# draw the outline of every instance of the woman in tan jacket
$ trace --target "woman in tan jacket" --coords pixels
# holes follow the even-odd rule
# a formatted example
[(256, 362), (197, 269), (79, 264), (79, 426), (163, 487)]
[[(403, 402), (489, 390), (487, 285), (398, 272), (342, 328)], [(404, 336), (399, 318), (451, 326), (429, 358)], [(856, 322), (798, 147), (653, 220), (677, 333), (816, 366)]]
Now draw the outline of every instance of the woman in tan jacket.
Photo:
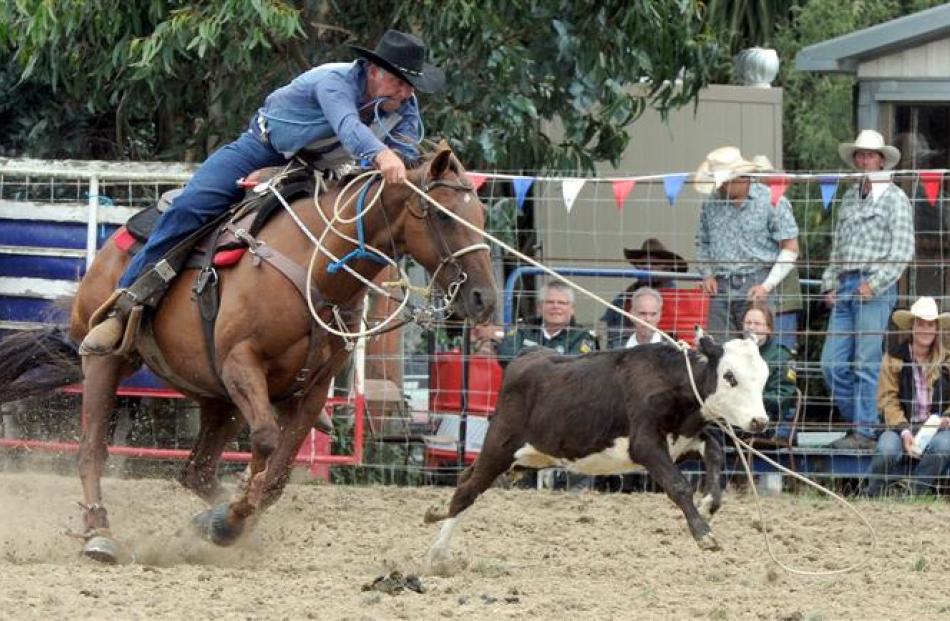
[[(943, 344), (944, 331), (950, 324), (950, 313), (938, 314), (936, 302), (930, 297), (921, 297), (908, 310), (897, 310), (892, 319), (900, 331), (910, 331), (910, 338), (885, 354), (882, 361), (877, 394), (878, 407), (883, 413), (887, 428), (879, 437), (870, 469), (866, 491), (869, 496), (881, 496), (890, 481), (912, 474), (910, 488), (914, 494), (932, 490), (938, 476), (943, 474), (950, 460), (950, 418), (948, 414), (950, 403), (950, 354)], [(923, 450), (915, 441), (915, 436), (930, 415), (939, 415), (939, 429)]]

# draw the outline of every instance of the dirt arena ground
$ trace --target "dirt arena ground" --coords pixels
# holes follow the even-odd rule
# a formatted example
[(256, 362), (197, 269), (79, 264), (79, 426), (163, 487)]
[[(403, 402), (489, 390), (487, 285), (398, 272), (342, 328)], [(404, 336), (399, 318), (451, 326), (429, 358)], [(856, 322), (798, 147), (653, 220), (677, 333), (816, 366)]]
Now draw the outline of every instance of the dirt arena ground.
[[(751, 497), (729, 493), (713, 527), (724, 550), (701, 553), (690, 538), (681, 515), (664, 496), (491, 490), (470, 511), (457, 534), (451, 563), (438, 574), (421, 570), (421, 558), (438, 530), (421, 522), (426, 507), (448, 501), (451, 489), (294, 485), (244, 542), (231, 549), (218, 549), (194, 539), (186, 527), (188, 517), (202, 508), (201, 503), (171, 481), (106, 479), (104, 487), (115, 533), (135, 548), (134, 564), (106, 567), (78, 556), (79, 544), (62, 533), (79, 527), (79, 479), (59, 475), (0, 472), (0, 619), (498, 619), (770, 619), (793, 620), (870, 619), (945, 619), (950, 617), (950, 593), (945, 586), (950, 567), (950, 506), (945, 502), (857, 502), (878, 533), (878, 547), (867, 568), (831, 578), (788, 575), (768, 558)], [(778, 557), (799, 567), (818, 570), (838, 568), (871, 555), (867, 530), (852, 514), (827, 500), (786, 495), (764, 501)], [(418, 575), (425, 592), (363, 590), (375, 577), (394, 570)]]

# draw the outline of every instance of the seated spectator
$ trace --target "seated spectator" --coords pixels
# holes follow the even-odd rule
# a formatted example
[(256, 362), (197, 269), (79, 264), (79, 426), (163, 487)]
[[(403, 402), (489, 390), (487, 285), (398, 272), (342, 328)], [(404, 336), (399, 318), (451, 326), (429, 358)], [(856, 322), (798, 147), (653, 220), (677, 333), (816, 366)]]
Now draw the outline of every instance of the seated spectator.
[[(633, 267), (649, 272), (670, 272), (685, 273), (688, 268), (687, 261), (677, 254), (666, 249), (662, 242), (654, 238), (648, 238), (639, 249), (624, 248), (624, 255)], [(612, 309), (607, 309), (601, 319), (606, 325), (606, 349), (617, 349), (623, 347), (628, 343), (634, 328), (632, 321)], [(636, 279), (626, 290), (620, 293), (612, 300), (612, 304), (620, 308), (630, 311), (633, 294), (642, 287), (661, 288), (674, 288), (676, 284), (675, 280), (664, 276), (647, 275)]]
[[(574, 315), (575, 310), (573, 290), (561, 281), (552, 281), (544, 286), (541, 292), (541, 318), (534, 326), (518, 326), (508, 332), (497, 346), (498, 361), (504, 366), (523, 349), (532, 346), (543, 346), (557, 351), (562, 354), (575, 355), (588, 353), (600, 349), (595, 333), (576, 326)], [(555, 489), (562, 488), (584, 490), (593, 489), (595, 477), (562, 473), (560, 477), (555, 479)], [(537, 470), (530, 469), (525, 471), (518, 485), (525, 488), (533, 488), (537, 486)], [(489, 333), (488, 328), (482, 328), (483, 333)]]
[(754, 336), (758, 343), (760, 354), (769, 366), (769, 375), (763, 393), (764, 405), (770, 419), (776, 423), (774, 435), (775, 440), (788, 441), (791, 430), (791, 422), (794, 416), (796, 393), (796, 374), (793, 364), (793, 353), (773, 337), (774, 329), (774, 319), (771, 310), (763, 303), (752, 303), (743, 316), (743, 330)]
[[(910, 338), (885, 354), (882, 363), (877, 393), (877, 404), (883, 414), (887, 428), (879, 437), (865, 490), (869, 496), (880, 496), (890, 481), (908, 474), (915, 475), (910, 484), (913, 493), (922, 493), (931, 488), (950, 462), (950, 435), (948, 411), (950, 407), (950, 354), (942, 341), (950, 321), (950, 313), (939, 314), (935, 300), (930, 297), (921, 297), (908, 310), (897, 310), (893, 316), (894, 324), (902, 331), (911, 333)], [(929, 415), (940, 415), (940, 427), (921, 454), (915, 445), (915, 435)]]
[(504, 332), (499, 327), (489, 323), (472, 325), (470, 333), (471, 349), (471, 353), (486, 355), (495, 353), (496, 345), (504, 336)]
[(544, 286), (541, 292), (541, 317), (532, 325), (519, 325), (510, 330), (497, 346), (498, 361), (504, 366), (524, 348), (532, 346), (543, 346), (554, 350), (561, 354), (585, 354), (600, 348), (595, 333), (577, 326), (574, 317), (574, 294), (571, 288), (559, 281), (553, 281)]
[(632, 332), (625, 344), (625, 348), (633, 348), (639, 345), (664, 342), (663, 338), (658, 330), (653, 330), (650, 326), (657, 327), (662, 314), (663, 299), (659, 292), (651, 287), (641, 287), (634, 292), (631, 299), (630, 310), (631, 314), (649, 325), (636, 322)]

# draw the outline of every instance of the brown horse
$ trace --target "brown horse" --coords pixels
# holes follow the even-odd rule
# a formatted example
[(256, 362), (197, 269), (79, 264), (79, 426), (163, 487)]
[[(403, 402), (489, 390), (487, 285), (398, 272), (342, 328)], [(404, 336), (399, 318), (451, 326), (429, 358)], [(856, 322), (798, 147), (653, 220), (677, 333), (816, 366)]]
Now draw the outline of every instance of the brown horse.
[[(200, 404), (200, 436), (180, 476), (181, 483), (211, 504), (220, 495), (215, 470), (224, 447), (246, 423), (250, 429), (252, 458), (246, 476), (230, 503), (217, 505), (196, 517), (196, 524), (208, 539), (223, 546), (236, 540), (248, 519), (279, 499), (300, 446), (322, 411), (330, 383), (350, 354), (344, 339), (316, 327), (300, 290), (269, 264), (248, 253), (234, 267), (219, 271), (220, 309), (214, 332), (214, 368), (210, 362), (198, 310), (192, 298), (196, 271), (181, 274), (174, 282), (151, 319), (142, 323), (132, 354), (84, 357), (83, 426), (78, 462), (83, 489), (86, 555), (113, 562), (119, 549), (111, 534), (99, 484), (107, 456), (108, 426), (118, 384), (137, 369), (141, 360), (171, 385)], [(386, 185), (377, 206), (363, 217), (366, 243), (397, 257), (407, 253), (433, 274), (443, 290), (458, 289), (456, 313), (478, 321), (489, 319), (494, 308), (495, 292), (489, 253), (481, 235), (429, 204), (406, 185)], [(485, 212), (456, 156), (444, 145), (409, 172), (408, 179), (457, 216), (483, 230)], [(83, 339), (93, 312), (108, 299), (129, 258), (109, 240), (82, 281), (72, 308), (70, 335), (76, 343)], [(346, 271), (328, 273), (328, 257), (317, 257), (311, 284), (324, 298), (320, 317), (330, 319), (334, 308), (356, 312), (366, 292), (366, 285)], [(282, 211), (265, 225), (256, 238), (301, 266), (307, 266), (314, 246), (289, 215)], [(303, 224), (318, 238), (325, 227), (311, 196), (290, 205)], [(337, 257), (345, 256), (355, 245), (332, 232), (324, 238), (324, 247)], [(370, 280), (383, 266), (378, 263), (360, 258), (349, 265)], [(342, 186), (322, 194), (319, 207), (328, 218)], [(335, 227), (353, 239), (355, 223)], [(0, 379), (0, 397), (9, 378)], [(353, 216), (352, 200), (346, 215)]]

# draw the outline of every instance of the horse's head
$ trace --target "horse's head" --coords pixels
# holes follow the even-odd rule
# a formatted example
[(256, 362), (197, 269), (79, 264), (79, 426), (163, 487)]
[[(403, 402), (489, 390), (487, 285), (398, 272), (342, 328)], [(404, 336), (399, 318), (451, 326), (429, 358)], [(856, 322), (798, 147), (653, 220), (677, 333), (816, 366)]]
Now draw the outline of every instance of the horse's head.
[(404, 250), (429, 271), (442, 288), (451, 296), (455, 292), (455, 307), (459, 313), (477, 322), (490, 320), (495, 304), (495, 286), (489, 249), (482, 234), (485, 221), (485, 207), (480, 201), (461, 164), (447, 145), (442, 145), (435, 154), (409, 173), (409, 180), (457, 217), (474, 226), (474, 231), (413, 192), (407, 197), (403, 231)]

